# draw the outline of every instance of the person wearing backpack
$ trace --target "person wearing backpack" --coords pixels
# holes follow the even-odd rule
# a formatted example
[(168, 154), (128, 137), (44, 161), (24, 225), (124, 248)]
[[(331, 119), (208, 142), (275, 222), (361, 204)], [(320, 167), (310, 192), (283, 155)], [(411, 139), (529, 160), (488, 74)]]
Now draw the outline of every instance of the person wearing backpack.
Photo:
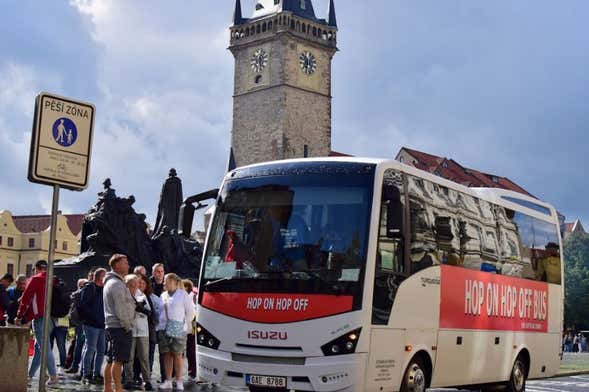
[[(44, 260), (38, 260), (35, 265), (35, 273), (28, 282), (22, 295), (16, 318), (17, 325), (26, 324), (32, 320), (32, 325), (35, 338), (34, 355), (30, 365), (28, 374), (29, 378), (33, 378), (40, 366), (41, 358), (41, 346), (43, 339), (43, 327), (45, 312), (45, 291), (47, 262)], [(48, 350), (47, 357), (47, 366), (50, 377), (46, 385), (56, 385), (58, 381), (55, 359), (51, 350)], [(49, 325), (49, 335), (55, 326), (55, 320), (52, 316)]]
[(64, 373), (73, 374), (78, 373), (79, 367), (81, 362), (83, 347), (85, 343), (85, 337), (83, 331), (83, 326), (78, 311), (81, 295), (81, 291), (88, 280), (83, 278), (77, 280), (77, 290), (70, 295), (71, 302), (70, 311), (70, 326), (75, 328), (74, 338), (68, 351), (68, 368)]
[(104, 268), (100, 268), (95, 271), (92, 281), (88, 282), (82, 287), (78, 311), (79, 317), (82, 324), (85, 337), (85, 342), (82, 357), (82, 384), (103, 384), (104, 380), (101, 373), (105, 350), (105, 322), (103, 293), (104, 279), (107, 272)]
[[(59, 363), (58, 367), (65, 369), (66, 357), (66, 343), (69, 326), (69, 309), (70, 301), (69, 296), (66, 291), (64, 282), (61, 279), (57, 278), (53, 292), (56, 297), (52, 297), (52, 316), (56, 317), (56, 324), (50, 336), (50, 349), (53, 350), (55, 344), (57, 345), (59, 356)], [(61, 298), (66, 295), (66, 298)]]

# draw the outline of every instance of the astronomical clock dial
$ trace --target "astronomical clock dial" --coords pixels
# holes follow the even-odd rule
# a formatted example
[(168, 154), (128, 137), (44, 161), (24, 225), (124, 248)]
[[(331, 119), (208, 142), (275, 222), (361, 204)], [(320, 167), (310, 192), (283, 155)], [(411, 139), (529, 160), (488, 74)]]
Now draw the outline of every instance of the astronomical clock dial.
[(258, 73), (262, 72), (267, 65), (268, 63), (269, 56), (267, 52), (263, 49), (257, 49), (252, 56), (251, 60), (250, 61), (251, 67), (254, 72)]
[(299, 61), (300, 66), (302, 70), (305, 74), (310, 75), (314, 73), (316, 71), (317, 67), (317, 61), (315, 57), (312, 53), (308, 51), (305, 51), (300, 54)]

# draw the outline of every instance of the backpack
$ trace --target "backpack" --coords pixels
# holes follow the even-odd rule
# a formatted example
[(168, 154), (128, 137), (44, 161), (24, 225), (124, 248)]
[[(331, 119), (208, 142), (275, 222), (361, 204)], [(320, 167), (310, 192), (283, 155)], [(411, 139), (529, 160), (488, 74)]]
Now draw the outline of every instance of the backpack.
[(81, 289), (79, 289), (74, 292), (70, 295), (71, 303), (69, 311), (70, 322), (70, 326), (75, 327), (81, 324), (82, 320), (79, 310), (79, 306), (81, 298)]
[(58, 282), (53, 285), (51, 307), (51, 317), (57, 318), (61, 318), (67, 316), (69, 312), (71, 303), (70, 298), (68, 294), (65, 289), (63, 282)]

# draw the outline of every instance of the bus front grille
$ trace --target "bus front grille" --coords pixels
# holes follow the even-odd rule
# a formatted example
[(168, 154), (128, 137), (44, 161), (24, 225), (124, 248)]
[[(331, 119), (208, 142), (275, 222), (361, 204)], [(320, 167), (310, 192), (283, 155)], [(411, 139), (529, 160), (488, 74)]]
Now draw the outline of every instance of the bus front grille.
[(263, 356), (240, 354), (236, 353), (232, 353), (232, 360), (236, 362), (262, 363), (267, 364), (293, 365), (305, 366), (305, 358), (301, 357), (279, 357)]

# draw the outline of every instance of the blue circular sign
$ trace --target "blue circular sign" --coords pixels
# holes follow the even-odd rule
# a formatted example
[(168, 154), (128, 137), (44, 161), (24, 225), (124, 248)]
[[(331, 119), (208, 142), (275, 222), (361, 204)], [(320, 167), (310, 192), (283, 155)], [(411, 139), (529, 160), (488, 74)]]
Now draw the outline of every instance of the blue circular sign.
[(64, 147), (70, 147), (76, 142), (77, 138), (77, 129), (75, 123), (68, 118), (63, 117), (56, 120), (53, 125), (52, 129), (53, 135), (54, 140), (60, 145)]

